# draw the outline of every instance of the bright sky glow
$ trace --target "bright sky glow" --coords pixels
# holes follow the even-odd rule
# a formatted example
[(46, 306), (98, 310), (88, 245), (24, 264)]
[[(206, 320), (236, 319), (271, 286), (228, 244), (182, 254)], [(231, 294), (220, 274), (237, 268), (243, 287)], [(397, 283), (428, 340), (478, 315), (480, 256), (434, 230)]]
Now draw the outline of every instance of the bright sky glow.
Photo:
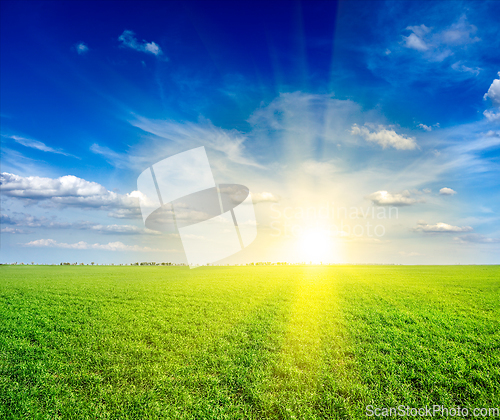
[(336, 256), (334, 253), (334, 249), (332, 239), (329, 232), (326, 230), (315, 228), (317, 229), (311, 229), (305, 232), (300, 239), (300, 251), (299, 256), (303, 258), (304, 262), (311, 262), (315, 264), (322, 263), (322, 262), (327, 263), (334, 261)]

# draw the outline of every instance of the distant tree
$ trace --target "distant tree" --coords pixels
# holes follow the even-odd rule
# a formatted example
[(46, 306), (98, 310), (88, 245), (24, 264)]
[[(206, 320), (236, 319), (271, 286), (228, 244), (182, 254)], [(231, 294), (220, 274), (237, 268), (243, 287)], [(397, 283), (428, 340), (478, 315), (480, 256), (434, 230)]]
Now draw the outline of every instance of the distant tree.
[(96, 263), (92, 262), (91, 261), (91, 265), (94, 265)]

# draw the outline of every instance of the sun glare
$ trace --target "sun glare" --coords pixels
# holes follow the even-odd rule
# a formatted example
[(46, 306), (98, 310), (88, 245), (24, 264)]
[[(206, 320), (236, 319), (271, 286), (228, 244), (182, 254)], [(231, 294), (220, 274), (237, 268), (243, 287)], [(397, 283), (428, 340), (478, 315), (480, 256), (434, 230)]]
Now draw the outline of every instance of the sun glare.
[(334, 257), (333, 253), (334, 249), (333, 242), (329, 232), (323, 229), (316, 228), (307, 230), (300, 238), (300, 244), (301, 256), (304, 260), (304, 262), (311, 262), (316, 264), (322, 262), (326, 263), (331, 261)]

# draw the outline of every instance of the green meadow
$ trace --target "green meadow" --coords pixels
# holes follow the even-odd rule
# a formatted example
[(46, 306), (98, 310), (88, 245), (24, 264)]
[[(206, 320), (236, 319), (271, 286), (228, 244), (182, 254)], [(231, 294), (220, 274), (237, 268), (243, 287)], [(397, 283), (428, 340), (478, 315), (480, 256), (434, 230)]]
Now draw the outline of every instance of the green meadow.
[(366, 407), (426, 406), (464, 407), (498, 407), (500, 403), (500, 266), (289, 266), (203, 267), (192, 270), (182, 267), (1, 266), (0, 271), (0, 419), (366, 419)]

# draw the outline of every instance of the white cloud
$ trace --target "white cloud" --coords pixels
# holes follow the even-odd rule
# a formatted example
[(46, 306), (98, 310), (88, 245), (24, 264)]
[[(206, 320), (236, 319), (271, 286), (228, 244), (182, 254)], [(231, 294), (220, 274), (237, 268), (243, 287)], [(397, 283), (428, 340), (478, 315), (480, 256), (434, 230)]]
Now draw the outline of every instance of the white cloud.
[(113, 218), (122, 219), (141, 219), (142, 221), (142, 214), (139, 207), (133, 207), (135, 208), (130, 208), (118, 209), (114, 211), (108, 213), (108, 216)]
[(457, 192), (450, 188), (446, 187), (439, 189), (439, 194), (442, 195), (453, 195), (457, 194)]
[(96, 250), (119, 251), (149, 252), (153, 252), (161, 251), (163, 250), (147, 247), (143, 247), (136, 245), (126, 245), (121, 242), (111, 242), (107, 244), (97, 244), (99, 243), (92, 244), (82, 241), (71, 244), (58, 242), (53, 239), (41, 239), (29, 242), (23, 245), (29, 247), (42, 247), (59, 248), (68, 249), (85, 250), (92, 249)]
[(452, 64), (451, 68), (454, 70), (462, 72), (470, 73), (476, 76), (481, 72), (481, 68), (477, 67), (473, 68), (465, 65), (460, 61), (459, 61)]
[(432, 131), (432, 127), (430, 126), (428, 126), (424, 124), (418, 124), (418, 128), (419, 127), (425, 130), (426, 131)]
[(416, 227), (412, 229), (415, 231), (429, 233), (439, 233), (468, 232), (473, 230), (471, 226), (466, 226), (460, 227), (451, 225), (441, 222), (431, 225), (423, 221), (419, 221)]
[[(111, 225), (107, 225), (95, 224), (97, 225), (92, 225), (87, 229), (101, 233), (112, 234), (149, 234), (158, 235), (161, 233), (150, 229), (144, 229), (136, 226), (130, 225), (119, 225), (115, 224)], [(79, 229), (78, 224), (75, 224), (75, 227)]]
[(375, 205), (382, 206), (408, 206), (420, 202), (424, 202), (421, 200), (417, 200), (411, 197), (409, 192), (405, 190), (402, 193), (392, 194), (386, 191), (378, 191), (371, 194), (366, 198), (370, 199)]
[(421, 38), (425, 36), (430, 32), (431, 32), (432, 28), (430, 28), (423, 24), (422, 24), (418, 26), (409, 26), (405, 29), (408, 30), (409, 30), (417, 36)]
[(494, 105), (500, 106), (500, 72), (497, 74), (499, 75), (499, 79), (494, 79), (487, 92), (484, 96), (485, 101), (488, 97), (491, 100)]
[(3, 195), (5, 196), (34, 201), (49, 200), (55, 204), (65, 206), (74, 206), (86, 208), (100, 208), (104, 209), (119, 208), (126, 208), (131, 209), (139, 206), (139, 202), (136, 196), (136, 192), (124, 195), (109, 191), (103, 186), (95, 182), (92, 182), (70, 175), (65, 176), (54, 179), (34, 176), (26, 177), (4, 172), (0, 176), (0, 189)]
[(15, 135), (8, 136), (4, 135), (4, 136), (13, 140), (17, 143), (27, 147), (42, 151), (47, 152), (64, 155), (64, 156), (79, 158), (75, 156), (60, 150), (56, 150), (40, 141), (26, 138)]
[(493, 238), (485, 236), (486, 235), (477, 234), (471, 233), (473, 234), (467, 234), (459, 237), (453, 238), (457, 241), (461, 243), (474, 243), (489, 244), (493, 244), (500, 243), (500, 238)]
[[(431, 62), (441, 62), (448, 57), (453, 56), (460, 47), (480, 41), (480, 39), (474, 35), (477, 31), (477, 27), (469, 23), (466, 16), (462, 15), (459, 20), (441, 31), (437, 31), (424, 25), (414, 26), (408, 26), (406, 30), (411, 31), (410, 35), (402, 37), (404, 47), (418, 51), (426, 59)], [(481, 69), (472, 67), (465, 64), (461, 61), (457, 61), (451, 66), (453, 70), (470, 73), (476, 76)]]
[(134, 32), (129, 30), (125, 30), (122, 34), (118, 39), (124, 47), (128, 47), (137, 51), (148, 53), (158, 56), (162, 55), (163, 53), (160, 47), (154, 42), (149, 43), (145, 41), (139, 42), (136, 38)]
[(382, 125), (378, 125), (372, 132), (367, 128), (368, 124), (363, 127), (359, 127), (357, 124), (353, 124), (350, 131), (352, 135), (359, 135), (369, 142), (377, 143), (384, 149), (388, 147), (392, 147), (399, 150), (414, 150), (417, 146), (415, 138), (397, 134), (392, 128), (387, 128)]
[(279, 198), (277, 197), (273, 194), (269, 192), (263, 192), (261, 193), (251, 193), (252, 200), (254, 204), (262, 203), (267, 202), (279, 202)]
[(408, 36), (403, 38), (405, 41), (405, 46), (408, 48), (414, 49), (420, 51), (425, 51), (429, 48), (423, 40), (418, 36), (414, 33), (412, 33)]
[(79, 55), (82, 55), (88, 52), (89, 49), (87, 45), (82, 42), (81, 42), (75, 46), (76, 50)]
[(473, 35), (477, 32), (477, 27), (469, 23), (466, 16), (462, 15), (457, 22), (453, 24), (448, 28), (437, 34), (436, 39), (441, 43), (446, 45), (457, 46), (469, 44), (474, 43), (480, 41), (480, 38)]
[(486, 109), (483, 113), (484, 116), (491, 122), (495, 121), (500, 119), (500, 111), (498, 112), (491, 111), (487, 110)]
[(1, 233), (20, 234), (32, 233), (30, 232), (32, 231), (28, 231), (21, 229), (10, 227), (9, 226), (1, 229)]

